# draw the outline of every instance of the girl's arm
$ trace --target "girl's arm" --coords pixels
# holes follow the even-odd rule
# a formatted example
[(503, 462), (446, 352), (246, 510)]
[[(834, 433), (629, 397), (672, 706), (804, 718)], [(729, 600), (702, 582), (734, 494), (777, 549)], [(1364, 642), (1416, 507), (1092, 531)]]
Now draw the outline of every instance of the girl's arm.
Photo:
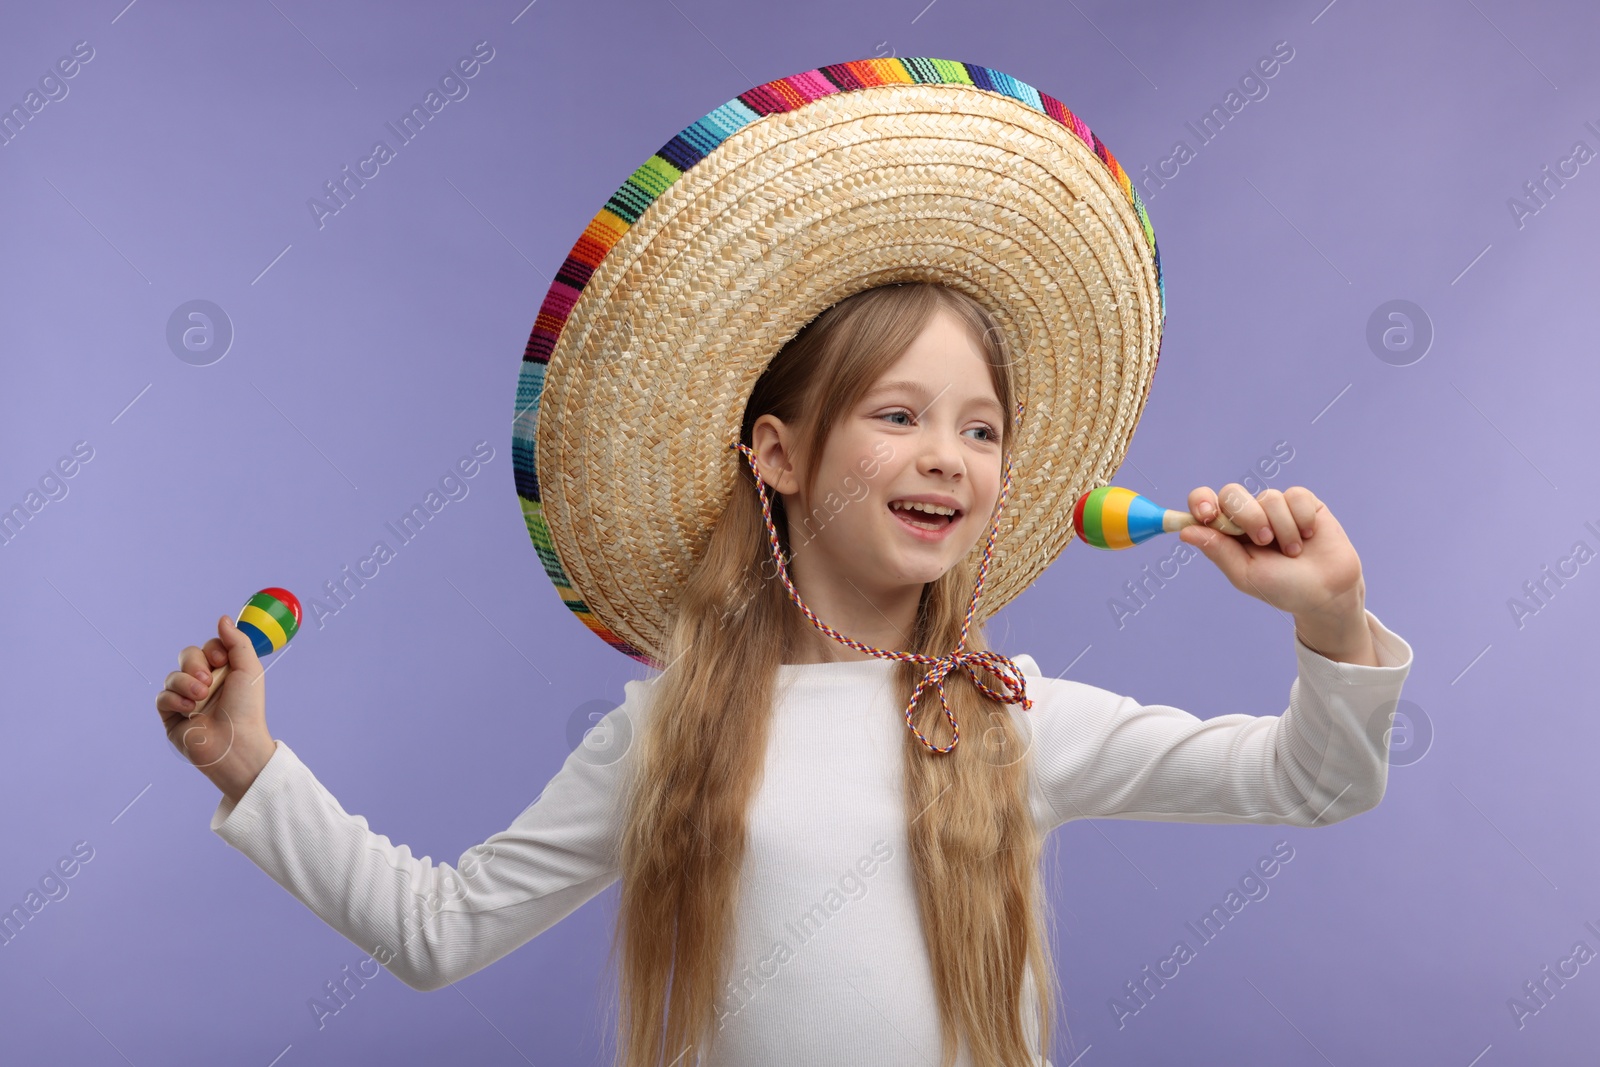
[[(494, 962), (565, 917), (618, 878), (616, 852), (625, 779), (633, 761), (630, 750), (617, 757), (582, 747), (572, 753), (535, 802), (507, 828), (463, 853), (456, 865), (432, 862), (370, 830), (364, 817), (349, 813), (280, 739), (272, 756), (237, 804), (224, 795), (211, 819), (211, 828), (319, 916), (404, 983), (419, 990), (439, 989)], [(637, 739), (646, 682), (628, 681), (625, 702), (603, 717), (594, 730)]]
[[(1032, 721), (1033, 806), (1036, 823), (1045, 831), (1077, 818), (1118, 818), (1207, 823), (1282, 823), (1320, 827), (1374, 808), (1385, 794), (1390, 717), (1412, 663), (1412, 648), (1366, 610), (1378, 666), (1331, 661), (1294, 639), (1298, 675), (1290, 687), (1289, 708), (1280, 715), (1226, 714), (1204, 719), (1167, 704), (1140, 705), (1135, 699), (1075, 681), (1029, 677), (1027, 692), (1037, 700), (1033, 711), (1016, 713)], [(1016, 657), (1027, 675), (1038, 672), (1030, 657)]]

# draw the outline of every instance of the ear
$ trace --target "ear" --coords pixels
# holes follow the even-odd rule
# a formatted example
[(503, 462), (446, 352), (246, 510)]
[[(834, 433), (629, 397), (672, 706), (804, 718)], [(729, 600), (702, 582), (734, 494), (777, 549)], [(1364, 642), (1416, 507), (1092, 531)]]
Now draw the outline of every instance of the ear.
[(796, 432), (772, 414), (763, 414), (753, 423), (751, 445), (764, 482), (775, 492), (787, 495), (798, 493), (800, 482), (795, 454)]

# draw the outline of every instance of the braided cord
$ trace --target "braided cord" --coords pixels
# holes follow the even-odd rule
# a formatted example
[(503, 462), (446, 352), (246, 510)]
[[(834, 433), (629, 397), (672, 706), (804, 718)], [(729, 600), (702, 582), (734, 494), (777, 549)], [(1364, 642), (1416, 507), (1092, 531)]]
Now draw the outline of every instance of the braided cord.
[[(728, 446), (744, 454), (755, 480), (775, 564), (790, 598), (813, 625), (835, 641), (874, 657), (927, 664), (929, 669), (913, 691), (904, 713), (907, 726), (930, 751), (942, 754), (952, 751), (960, 741), (959, 725), (948, 704), (945, 686), (947, 676), (958, 667), (966, 670), (978, 688), (1001, 703), (1020, 703), (1025, 711), (1032, 708), (1032, 700), (1026, 696), (1025, 677), (1012, 659), (992, 650), (965, 650), (965, 645), (992, 556), (1001, 511), (1010, 493), (1014, 463), (1008, 448), (1006, 471), (977, 577), (956, 649), (943, 657), (876, 648), (846, 636), (822, 621), (803, 601), (789, 576), (772, 516), (770, 503), (753, 448), (739, 441)], [(935, 746), (913, 723), (913, 713), (919, 696), (930, 683), (936, 685), (942, 709), (953, 730), (949, 746)], [(1003, 681), (1004, 691), (997, 692), (982, 681), (977, 673), (981, 667)], [(1016, 407), (1019, 421), (1024, 407), (1020, 401)]]

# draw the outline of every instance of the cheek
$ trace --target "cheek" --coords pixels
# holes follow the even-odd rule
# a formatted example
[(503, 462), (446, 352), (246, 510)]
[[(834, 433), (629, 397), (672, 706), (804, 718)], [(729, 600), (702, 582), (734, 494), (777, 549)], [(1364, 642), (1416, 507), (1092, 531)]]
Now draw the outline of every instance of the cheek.
[(982, 510), (985, 515), (989, 514), (998, 500), (1003, 487), (1005, 473), (1003, 460), (997, 465), (992, 463), (985, 468), (983, 489), (979, 496), (980, 500), (987, 500), (987, 507)]

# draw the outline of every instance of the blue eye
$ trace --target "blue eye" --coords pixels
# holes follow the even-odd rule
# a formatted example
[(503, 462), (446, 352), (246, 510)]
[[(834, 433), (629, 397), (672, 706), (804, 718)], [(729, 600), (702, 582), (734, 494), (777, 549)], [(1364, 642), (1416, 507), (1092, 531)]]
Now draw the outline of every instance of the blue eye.
[[(998, 431), (986, 424), (971, 428), (986, 435), (981, 440), (988, 442), (995, 442), (998, 438)], [(890, 419), (902, 415), (908, 419), (915, 419), (911, 412), (902, 409), (884, 413), (876, 417), (883, 419)], [(896, 425), (909, 425), (909, 423), (899, 423)]]

